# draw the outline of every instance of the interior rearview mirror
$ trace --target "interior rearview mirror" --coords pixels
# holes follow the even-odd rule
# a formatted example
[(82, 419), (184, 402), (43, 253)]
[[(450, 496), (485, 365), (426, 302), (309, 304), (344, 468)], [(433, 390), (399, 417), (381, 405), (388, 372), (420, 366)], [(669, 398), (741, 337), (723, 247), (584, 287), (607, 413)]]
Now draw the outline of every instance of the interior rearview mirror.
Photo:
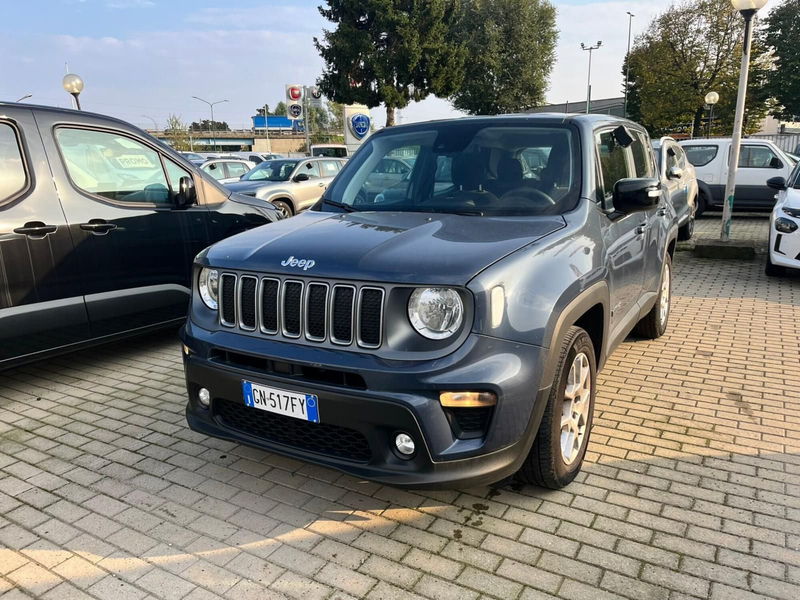
[(786, 181), (784, 177), (775, 177), (771, 178), (766, 181), (766, 185), (771, 188), (780, 191), (786, 189)]
[(647, 210), (657, 205), (661, 198), (661, 184), (657, 179), (647, 178), (629, 178), (620, 180), (614, 185), (613, 202), (615, 212), (626, 214), (634, 212)]
[(293, 179), (293, 181), (298, 182), (308, 181), (310, 178), (308, 174), (306, 173), (298, 173)]
[(197, 194), (193, 179), (188, 176), (182, 176), (179, 181), (179, 189), (177, 197), (177, 205), (181, 208), (196, 204), (197, 200)]
[(624, 126), (620, 125), (612, 131), (613, 136), (618, 145), (624, 148), (629, 147), (633, 143), (634, 139), (628, 132)]

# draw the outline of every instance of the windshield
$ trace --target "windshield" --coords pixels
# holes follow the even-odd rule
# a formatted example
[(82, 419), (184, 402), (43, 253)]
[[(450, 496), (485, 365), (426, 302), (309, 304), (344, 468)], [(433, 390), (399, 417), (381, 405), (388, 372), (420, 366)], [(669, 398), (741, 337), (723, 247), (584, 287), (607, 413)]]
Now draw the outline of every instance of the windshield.
[(288, 181), (292, 173), (299, 161), (293, 160), (282, 160), (276, 161), (263, 161), (240, 178), (244, 181)]
[(439, 212), (483, 216), (529, 216), (561, 213), (574, 207), (580, 195), (580, 163), (576, 136), (568, 126), (545, 126), (451, 121), (429, 125), (426, 129), (387, 131), (369, 138), (355, 156), (332, 184), (326, 197), (327, 205), (345, 210), (378, 211)]

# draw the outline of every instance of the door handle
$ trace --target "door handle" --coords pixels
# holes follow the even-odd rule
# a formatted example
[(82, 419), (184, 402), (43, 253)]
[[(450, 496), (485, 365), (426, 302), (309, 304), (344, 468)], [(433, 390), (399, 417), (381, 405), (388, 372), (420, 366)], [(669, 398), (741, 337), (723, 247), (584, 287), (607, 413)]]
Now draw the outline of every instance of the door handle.
[(667, 210), (666, 207), (663, 207), (659, 209), (657, 213), (658, 216), (664, 216), (667, 214)]
[(318, 186), (321, 187), (325, 187), (326, 184), (324, 183), (319, 183)]
[(636, 227), (635, 232), (638, 235), (642, 235), (646, 233), (648, 227), (646, 223), (640, 225)]
[(80, 229), (88, 231), (95, 235), (105, 235), (110, 231), (117, 228), (117, 224), (109, 223), (102, 219), (92, 219), (87, 223), (80, 224)]
[(43, 238), (48, 234), (53, 233), (57, 230), (57, 226), (53, 225), (46, 225), (45, 223), (38, 221), (26, 222), (22, 227), (14, 229), (14, 233), (26, 235), (33, 238)]

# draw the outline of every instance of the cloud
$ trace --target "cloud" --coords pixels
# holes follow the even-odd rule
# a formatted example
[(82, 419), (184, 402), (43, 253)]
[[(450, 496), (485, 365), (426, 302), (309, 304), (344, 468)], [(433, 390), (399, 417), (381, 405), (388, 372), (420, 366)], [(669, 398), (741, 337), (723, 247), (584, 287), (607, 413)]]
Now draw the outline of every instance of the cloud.
[(105, 4), (106, 7), (113, 9), (119, 9), (140, 8), (151, 7), (155, 5), (155, 2), (151, 0), (108, 0)]

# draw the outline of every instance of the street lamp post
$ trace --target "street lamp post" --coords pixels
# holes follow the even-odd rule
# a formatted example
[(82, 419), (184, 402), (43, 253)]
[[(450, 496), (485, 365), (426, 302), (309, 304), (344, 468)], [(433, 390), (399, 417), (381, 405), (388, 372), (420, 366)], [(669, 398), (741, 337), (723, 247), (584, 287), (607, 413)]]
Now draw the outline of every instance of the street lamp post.
[(757, 11), (766, 5), (767, 0), (731, 0), (733, 7), (739, 11), (744, 19), (745, 24), (741, 67), (730, 154), (728, 174), (725, 191), (725, 201), (723, 207), (723, 214), (720, 237), (721, 241), (726, 242), (730, 240), (732, 213), (735, 191), (735, 184), (738, 166), (743, 125), (752, 38), (752, 21)]
[(719, 94), (713, 91), (708, 93), (707, 93), (704, 100), (706, 104), (709, 108), (709, 118), (707, 126), (707, 133), (706, 137), (707, 139), (711, 137), (712, 124), (713, 124), (714, 107), (719, 100)]
[(75, 74), (67, 73), (62, 80), (62, 85), (65, 91), (72, 95), (75, 101), (76, 107), (79, 111), (81, 108), (79, 98), (80, 93), (84, 90), (84, 83), (81, 77)]
[(210, 127), (211, 125), (212, 141), (212, 145), (215, 149), (216, 143), (216, 139), (214, 131), (214, 105), (221, 103), (230, 102), (227, 99), (211, 102), (196, 96), (191, 97), (207, 104), (210, 108), (211, 120)]
[(628, 39), (626, 59), (626, 71), (625, 75), (624, 98), (624, 106), (623, 115), (626, 119), (628, 115), (627, 110), (629, 76), (630, 68), (630, 52), (631, 40), (632, 20), (635, 15), (629, 11), (627, 11), (629, 18)]
[(592, 52), (600, 48), (602, 44), (602, 41), (598, 41), (594, 46), (590, 45), (588, 46), (581, 42), (581, 49), (589, 52), (589, 63), (587, 83), (587, 92), (586, 111), (587, 115), (590, 111), (591, 103), (591, 76), (592, 56)]

